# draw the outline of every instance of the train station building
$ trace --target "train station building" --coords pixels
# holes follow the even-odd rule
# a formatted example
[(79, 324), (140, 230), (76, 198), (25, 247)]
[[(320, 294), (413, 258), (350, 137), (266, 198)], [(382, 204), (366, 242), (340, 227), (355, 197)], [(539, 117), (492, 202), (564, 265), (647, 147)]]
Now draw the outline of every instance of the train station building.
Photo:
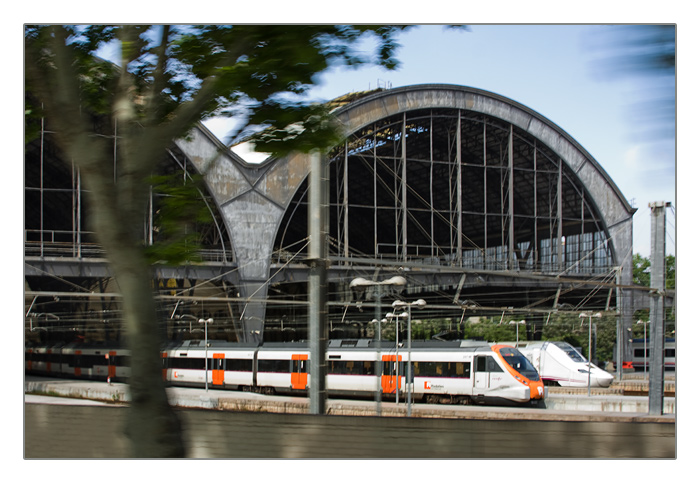
[[(537, 329), (556, 313), (606, 312), (618, 316), (618, 336), (633, 324), (635, 298), (632, 286), (632, 207), (599, 163), (576, 141), (553, 122), (518, 102), (484, 90), (452, 85), (419, 85), (347, 95), (332, 102), (347, 139), (321, 159), (328, 166), (328, 318), (330, 338), (372, 337), (377, 313), (387, 312), (396, 298), (427, 301), (421, 319), (444, 320), (445, 338), (472, 317), (492, 317), (498, 320), (525, 320), (529, 336), (537, 339)], [(154, 265), (154, 286), (158, 289), (164, 334), (173, 339), (190, 337), (199, 318), (212, 319), (209, 337), (244, 342), (303, 340), (307, 338), (309, 289), (309, 239), (308, 222), (310, 155), (297, 153), (253, 164), (227, 148), (201, 124), (185, 139), (174, 140), (163, 158), (163, 172), (181, 174), (183, 179), (201, 174), (205, 183), (199, 201), (211, 216), (194, 227), (202, 247), (200, 262), (179, 266)], [(76, 333), (90, 340), (117, 340), (120, 336), (120, 300), (104, 254), (91, 231), (90, 212), (79, 171), (59, 153), (48, 128), (25, 148), (25, 324), (31, 337), (62, 340)], [(144, 245), (158, 241), (158, 192), (144, 210)]]

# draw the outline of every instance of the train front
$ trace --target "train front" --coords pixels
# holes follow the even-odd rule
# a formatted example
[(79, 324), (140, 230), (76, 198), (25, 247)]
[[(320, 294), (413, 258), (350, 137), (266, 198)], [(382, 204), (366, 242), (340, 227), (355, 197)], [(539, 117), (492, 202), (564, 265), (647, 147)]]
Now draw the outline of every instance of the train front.
[(517, 381), (525, 386), (529, 387), (530, 393), (530, 402), (536, 404), (544, 401), (545, 395), (544, 384), (535, 368), (525, 356), (516, 348), (506, 345), (493, 345), (491, 348), (496, 355), (506, 363), (506, 367), (509, 372)]

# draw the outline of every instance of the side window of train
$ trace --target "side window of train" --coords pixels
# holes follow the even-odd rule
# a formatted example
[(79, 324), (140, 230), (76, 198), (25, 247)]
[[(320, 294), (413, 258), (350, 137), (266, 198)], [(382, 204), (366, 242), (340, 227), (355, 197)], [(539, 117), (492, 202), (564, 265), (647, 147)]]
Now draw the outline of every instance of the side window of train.
[(306, 360), (293, 360), (293, 368), (292, 372), (297, 373), (306, 373), (307, 371), (307, 367)]
[(487, 366), (487, 371), (490, 372), (503, 372), (502, 368), (500, 367), (492, 357), (488, 357)]
[(501, 368), (491, 356), (476, 356), (476, 372), (502, 372)]

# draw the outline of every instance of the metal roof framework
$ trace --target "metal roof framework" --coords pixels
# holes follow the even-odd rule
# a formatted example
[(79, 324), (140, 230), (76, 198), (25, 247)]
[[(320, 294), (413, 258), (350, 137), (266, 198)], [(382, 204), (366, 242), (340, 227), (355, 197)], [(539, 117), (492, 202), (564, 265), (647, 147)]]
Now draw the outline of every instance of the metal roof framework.
[[(429, 85), (387, 90), (356, 99), (335, 111), (347, 134), (347, 141), (327, 155), (331, 173), (330, 271), (331, 325), (359, 328), (361, 336), (369, 330), (372, 311), (359, 312), (356, 303), (373, 304), (371, 297), (350, 291), (348, 282), (359, 275), (379, 281), (401, 272), (409, 280), (406, 289), (386, 296), (427, 299), (431, 316), (462, 320), (467, 309), (472, 315), (504, 313), (508, 310), (537, 316), (556, 310), (618, 310), (630, 325), (631, 303), (621, 296), (631, 282), (631, 222), (634, 211), (596, 161), (566, 133), (531, 109), (492, 93), (460, 86)], [(212, 257), (207, 266), (160, 267), (158, 277), (165, 281), (160, 294), (168, 298), (163, 310), (173, 322), (178, 317), (207, 310), (196, 299), (227, 298), (228, 302), (216, 305), (217, 315), (228, 320), (222, 330), (233, 331), (239, 340), (305, 338), (308, 268), (305, 264), (307, 235), (306, 180), (309, 159), (299, 154), (251, 166), (232, 153), (223, 153), (207, 129), (198, 127), (190, 139), (177, 141), (166, 156), (165, 170), (204, 172), (209, 192), (202, 196), (212, 207), (213, 222), (208, 227)], [(109, 292), (109, 271), (85, 228), (87, 215), (79, 173), (60, 162), (47, 133), (40, 142), (29, 145), (25, 163), (25, 280), (32, 293), (64, 292), (72, 284), (76, 294), (98, 291)], [(145, 215), (143, 236), (146, 243), (156, 229)], [(116, 303), (113, 296), (106, 307), (113, 311)], [(27, 305), (42, 300), (34, 295)]]

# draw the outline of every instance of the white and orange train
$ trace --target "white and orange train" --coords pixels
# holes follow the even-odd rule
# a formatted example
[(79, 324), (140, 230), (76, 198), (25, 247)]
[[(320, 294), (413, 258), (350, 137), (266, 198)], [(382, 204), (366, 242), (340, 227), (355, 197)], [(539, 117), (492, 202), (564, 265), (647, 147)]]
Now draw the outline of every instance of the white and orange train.
[[(407, 349), (385, 341), (378, 350), (377, 342), (367, 339), (330, 340), (327, 350), (327, 391), (330, 396), (351, 396), (372, 397), (380, 386), (384, 397), (394, 399), (398, 390), (401, 399), (406, 396), (407, 372), (412, 369), (412, 400), (433, 403), (523, 404), (544, 407), (544, 386), (536, 370), (523, 354), (514, 347), (469, 341), (413, 341), (410, 356)], [(164, 379), (177, 386), (205, 387), (205, 382), (213, 389), (227, 389), (265, 393), (305, 394), (309, 385), (309, 347), (303, 343), (265, 343), (259, 347), (211, 340), (205, 350), (203, 341), (186, 341), (164, 348), (162, 354)], [(125, 380), (129, 377), (128, 350), (70, 344), (60, 347), (27, 347), (25, 360), (27, 373), (107, 380)], [(377, 361), (382, 369), (377, 377)]]

